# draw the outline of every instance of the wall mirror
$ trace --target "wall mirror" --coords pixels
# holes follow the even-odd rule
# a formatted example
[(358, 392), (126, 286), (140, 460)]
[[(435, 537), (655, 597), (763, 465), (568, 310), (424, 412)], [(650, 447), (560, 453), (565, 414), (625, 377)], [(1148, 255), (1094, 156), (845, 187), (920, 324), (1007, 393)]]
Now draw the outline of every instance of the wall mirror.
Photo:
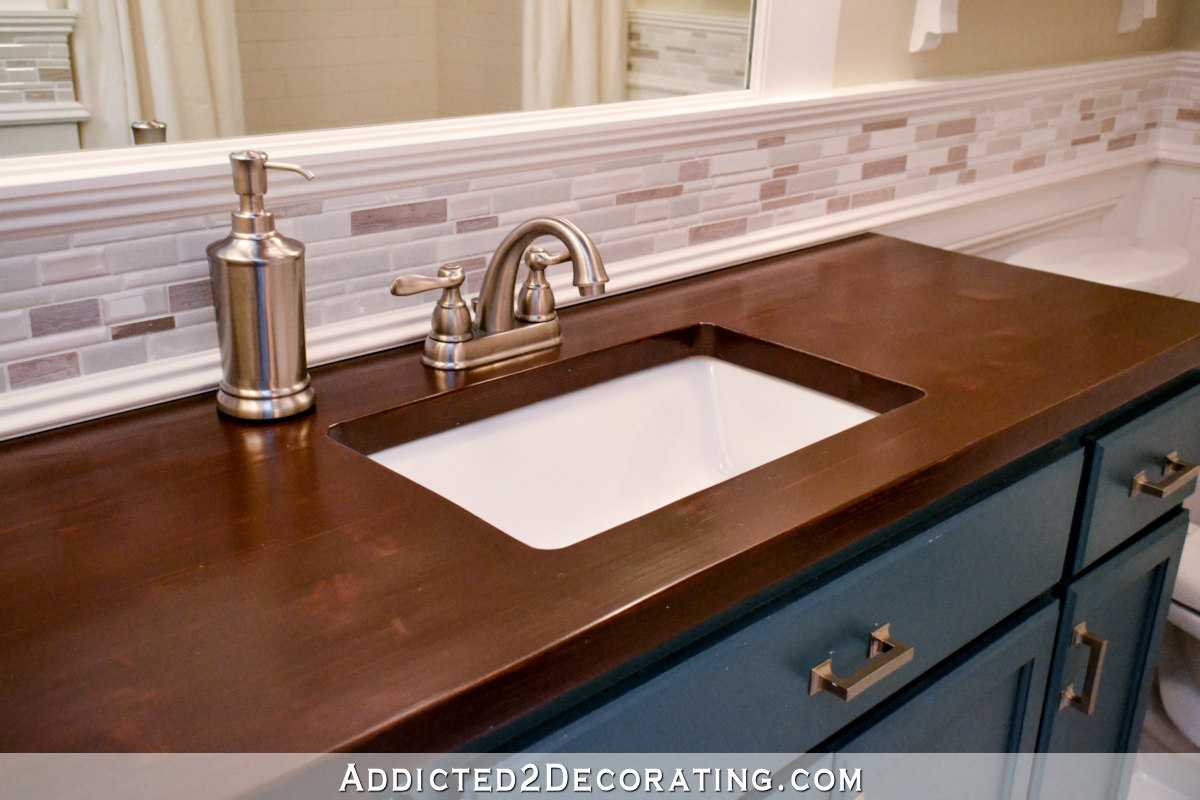
[[(229, 0), (0, 0), (0, 58), (11, 58), (0, 77), (0, 123), (0, 156), (132, 145), (131, 123), (138, 120), (163, 120), (168, 142), (194, 142), (237, 136), (310, 131), (682, 96), (747, 88), (754, 0)], [(44, 125), (32, 125), (20, 113), (45, 116)]]

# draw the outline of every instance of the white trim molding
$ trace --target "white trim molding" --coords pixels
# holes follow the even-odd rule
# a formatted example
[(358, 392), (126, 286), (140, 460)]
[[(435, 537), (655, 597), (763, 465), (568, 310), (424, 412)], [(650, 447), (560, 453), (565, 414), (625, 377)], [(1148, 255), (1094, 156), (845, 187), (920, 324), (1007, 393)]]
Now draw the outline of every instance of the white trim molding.
[(578, 163), (634, 155), (648, 148), (680, 148), (774, 132), (853, 124), (864, 119), (912, 116), (996, 98), (1065, 91), (1085, 82), (1159, 78), (1177, 67), (1200, 64), (1200, 54), (1163, 53), (1113, 61), (930, 83), (915, 81), (822, 94), (760, 99), (745, 91), (575, 109), (393, 125), (309, 134), (279, 134), (144, 148), (128, 148), (0, 159), (0, 239), (15, 235), (34, 237), (137, 222), (146, 223), (229, 211), (228, 153), (240, 149), (263, 149), (281, 161), (301, 163), (319, 175), (312, 183), (281, 181), (271, 187), (275, 205), (461, 180), (463, 176), (538, 168), (554, 157)]
[(1123, 0), (1122, 6), (1118, 23), (1118, 34), (1124, 34), (1134, 32), (1140, 28), (1144, 20), (1157, 17), (1157, 0)]
[(913, 53), (933, 50), (939, 46), (944, 35), (957, 32), (957, 21), (959, 0), (917, 0), (914, 15), (912, 34), (910, 40), (909, 52)]
[(86, 121), (90, 116), (83, 105), (75, 100), (69, 102), (6, 104), (0, 104), (0, 127)]
[(0, 6), (0, 34), (63, 36), (69, 36), (74, 30), (78, 15), (75, 10), (31, 10), (27, 9), (11, 10)]

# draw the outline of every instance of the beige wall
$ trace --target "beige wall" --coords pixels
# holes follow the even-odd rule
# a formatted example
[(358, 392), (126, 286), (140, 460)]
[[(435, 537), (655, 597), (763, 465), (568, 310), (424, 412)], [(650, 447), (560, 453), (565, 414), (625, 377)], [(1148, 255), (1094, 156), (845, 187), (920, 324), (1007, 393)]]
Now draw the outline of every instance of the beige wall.
[[(834, 80), (836, 87), (1054, 65), (1113, 57), (1180, 46), (1195, 46), (1200, 39), (1195, 0), (1158, 0), (1158, 18), (1148, 20), (1134, 33), (1118, 35), (1116, 31), (1122, 0), (963, 0), (958, 9), (958, 33), (944, 36), (938, 49), (912, 55), (908, 51), (916, 0), (843, 0), (839, 28)], [(1182, 9), (1187, 5), (1192, 45), (1179, 44)]]
[(1173, 45), (1179, 49), (1200, 50), (1200, 3), (1194, 2), (1184, 2), (1180, 15), (1177, 32)]
[(520, 109), (522, 0), (306, 0), (302, 3), (286, 3), (275, 0), (235, 0), (248, 134), (354, 126)]
[(435, 0), (308, 0), (299, 4), (265, 0), (235, 0), (247, 131), (251, 134), (340, 127), (426, 118), (437, 115), (436, 78), (432, 33), (435, 28)]
[(492, 0), (482, 3), (477, 0), (437, 0), (437, 87), (439, 116), (455, 116), (520, 110), (522, 96), (521, 88), (523, 0)]

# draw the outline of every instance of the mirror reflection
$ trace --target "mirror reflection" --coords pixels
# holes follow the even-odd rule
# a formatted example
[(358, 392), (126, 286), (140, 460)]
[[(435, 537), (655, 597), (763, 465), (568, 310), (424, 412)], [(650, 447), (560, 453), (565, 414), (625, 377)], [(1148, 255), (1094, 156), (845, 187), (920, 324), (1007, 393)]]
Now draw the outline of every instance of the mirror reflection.
[[(182, 142), (233, 136), (290, 132), (667, 97), (746, 88), (753, 0), (0, 0), (0, 155), (14, 155), (134, 144), (134, 122), (165, 123), (166, 142)], [(162, 129), (152, 125), (138, 131), (139, 139), (161, 138)]]

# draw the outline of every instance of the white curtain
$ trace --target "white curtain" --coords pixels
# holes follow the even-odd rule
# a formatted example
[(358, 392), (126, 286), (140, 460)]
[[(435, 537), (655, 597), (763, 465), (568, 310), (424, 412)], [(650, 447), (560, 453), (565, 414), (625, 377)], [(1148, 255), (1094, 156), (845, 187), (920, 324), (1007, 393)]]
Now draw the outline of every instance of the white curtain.
[(627, 49), (627, 18), (624, 0), (524, 0), (522, 85), (523, 107), (530, 110), (620, 101), (625, 97)]
[(111, 147), (131, 144), (130, 123), (154, 118), (167, 124), (169, 142), (241, 135), (244, 131), (242, 91), (233, 0), (70, 0), (70, 7), (79, 12), (74, 39), (76, 78), (80, 99), (92, 118), (80, 127), (83, 147)]

